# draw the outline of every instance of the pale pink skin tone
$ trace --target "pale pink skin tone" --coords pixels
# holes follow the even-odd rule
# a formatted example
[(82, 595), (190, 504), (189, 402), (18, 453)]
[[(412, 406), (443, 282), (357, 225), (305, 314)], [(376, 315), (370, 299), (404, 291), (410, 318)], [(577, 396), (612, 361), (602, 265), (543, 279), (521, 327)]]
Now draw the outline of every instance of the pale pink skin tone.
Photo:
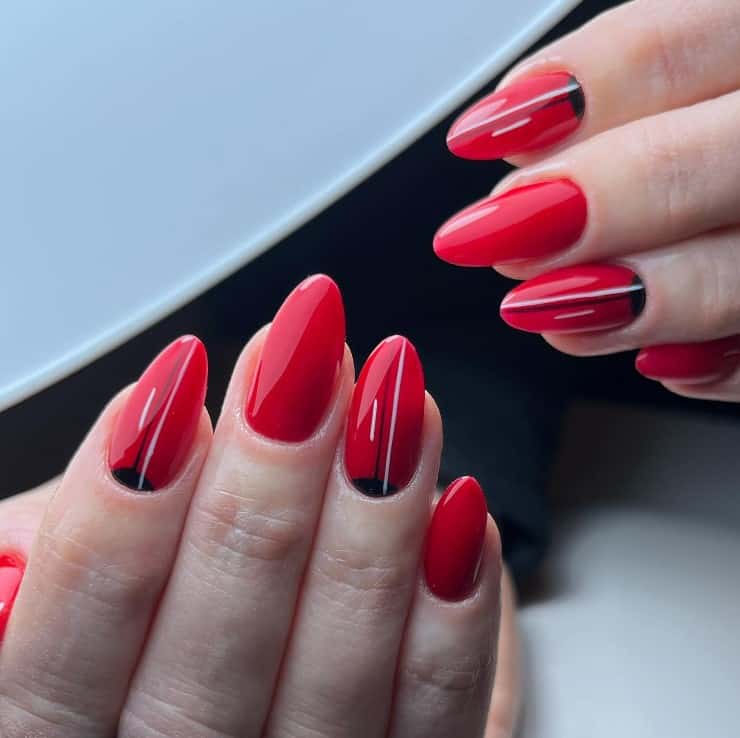
[[(588, 225), (581, 239), (565, 252), (541, 261), (500, 266), (497, 271), (516, 280), (526, 279), (560, 266), (602, 261), (618, 261), (638, 272), (646, 286), (647, 304), (641, 316), (626, 328), (595, 334), (543, 336), (557, 350), (579, 356), (606, 354), (666, 343), (702, 342), (740, 333), (740, 199), (736, 185), (740, 179), (740, 149), (737, 145), (737, 124), (740, 114), (740, 45), (736, 42), (740, 20), (740, 4), (723, 0), (680, 1), (674, 0), (637, 0), (609, 11), (521, 63), (502, 80), (501, 87), (522, 77), (555, 70), (569, 70), (581, 83), (586, 95), (586, 113), (576, 133), (551, 149), (511, 160), (521, 168), (497, 185), (496, 192), (544, 179), (569, 177), (583, 189), (589, 205)], [(671, 391), (690, 397), (740, 402), (740, 369), (719, 380), (699, 385), (665, 384)]]
[(0, 651), (0, 734), (5, 735), (160, 737), (166, 735), (230, 736), (234, 735), (419, 736), (512, 736), (519, 707), (519, 656), (511, 586), (502, 572), (498, 531), (489, 517), (480, 573), (474, 592), (460, 603), (442, 602), (427, 590), (419, 564), (434, 499), (442, 436), (442, 423), (434, 401), (427, 395), (420, 463), (408, 488), (386, 499), (367, 498), (352, 487), (341, 464), (344, 422), (355, 373), (348, 348), (328, 412), (314, 435), (301, 444), (277, 443), (256, 434), (243, 420), (244, 399), (265, 335), (262, 330), (246, 347), (235, 368), (220, 418), (213, 432), (206, 411), (185, 467), (169, 486), (151, 495), (134, 494), (118, 485), (106, 470), (106, 446), (116, 414), (130, 390), (125, 390), (104, 409), (60, 481), (0, 503), (0, 548), (22, 553), (29, 562)]

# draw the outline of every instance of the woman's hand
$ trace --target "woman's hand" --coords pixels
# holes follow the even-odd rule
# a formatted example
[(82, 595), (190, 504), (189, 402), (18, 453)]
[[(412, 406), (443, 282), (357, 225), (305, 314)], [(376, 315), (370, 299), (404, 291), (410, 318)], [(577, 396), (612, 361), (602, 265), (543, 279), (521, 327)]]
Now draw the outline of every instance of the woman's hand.
[[(368, 361), (354, 389), (352, 357), (344, 344), (344, 318), (340, 294), (332, 281), (321, 276), (308, 279), (289, 296), (271, 325), (254, 336), (237, 363), (215, 432), (203, 407), (207, 369), (204, 347), (193, 337), (180, 338), (159, 355), (134, 387), (124, 391), (103, 411), (58, 484), (0, 503), (0, 666), (0, 733), (6, 738), (34, 735), (82, 738), (105, 736), (342, 736), (481, 736), (504, 738), (512, 733), (518, 702), (518, 658), (510, 586), (501, 587), (500, 542), (480, 489), (473, 478), (458, 479), (432, 512), (442, 433), (438, 410), (424, 390), (422, 367), (411, 343), (399, 336), (384, 340)], [(496, 693), (488, 713), (497, 661)]]
[(558, 350), (581, 356), (641, 348), (636, 368), (681, 395), (740, 401), (740, 148), (737, 141), (740, 116), (740, 3), (724, 0), (636, 0), (612, 10), (518, 65), (492, 94), (462, 114), (448, 133), (448, 148), (460, 157), (475, 159), (507, 158), (522, 168), (502, 181), (489, 197), (446, 222), (435, 236), (435, 250), (442, 259), (463, 266), (492, 266), (507, 276), (527, 280), (509, 293), (501, 305), (502, 318), (513, 327), (539, 333)]

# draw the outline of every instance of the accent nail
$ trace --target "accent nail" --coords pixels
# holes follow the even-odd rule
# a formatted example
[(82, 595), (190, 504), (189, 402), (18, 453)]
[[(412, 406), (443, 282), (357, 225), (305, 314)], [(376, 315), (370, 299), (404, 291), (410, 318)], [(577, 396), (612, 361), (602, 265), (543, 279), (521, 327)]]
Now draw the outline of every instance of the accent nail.
[(729, 375), (740, 364), (740, 336), (729, 337), (700, 343), (681, 343), (657, 345), (644, 348), (636, 356), (635, 367), (638, 372), (650, 379), (688, 384), (702, 384), (717, 381)]
[(384, 340), (371, 354), (360, 373), (349, 410), (345, 455), (345, 465), (348, 475), (359, 490), (370, 496), (384, 496), (392, 494), (405, 486), (413, 476), (418, 460), (424, 412), (425, 394), (423, 371), (418, 355), (412, 343), (402, 336), (393, 336)]
[(511, 156), (554, 145), (575, 131), (579, 125), (585, 111), (585, 99), (580, 83), (569, 72), (556, 72), (530, 77), (514, 83), (484, 98), (469, 108), (455, 121), (447, 135), (447, 146), (452, 153), (465, 159), (488, 160)]
[(566, 178), (522, 186), (480, 201), (462, 210), (441, 226), (434, 238), (434, 252), (444, 261), (460, 266), (482, 267), (543, 258), (565, 250), (579, 239), (586, 225), (587, 209), (586, 199), (579, 187)]
[(205, 398), (207, 381), (207, 356), (204, 346), (198, 338), (188, 335), (177, 339), (161, 352), (143, 373), (130, 395), (115, 424), (109, 451), (109, 464), (112, 474), (121, 484), (138, 491), (154, 491), (166, 486), (175, 478), (187, 456), (196, 433)]
[(525, 331), (539, 333), (570, 333), (607, 330), (623, 326), (635, 319), (641, 312), (645, 303), (645, 289), (640, 277), (623, 265), (601, 265), (584, 265), (561, 268), (538, 276), (521, 284), (506, 295), (500, 306), (500, 315), (509, 326)]
[(437, 597), (448, 600), (460, 600), (469, 595), (474, 588), (480, 566), (487, 520), (487, 508), (484, 493), (475, 478), (466, 475), (451, 483), (436, 506), (428, 531), (424, 563), (426, 580), (429, 588)]
[(251, 427), (259, 433), (272, 439), (287, 442), (301, 442), (312, 435), (325, 413), (332, 396), (343, 355), (345, 338), (345, 319), (341, 293), (333, 280), (324, 275), (315, 275), (302, 281), (285, 300), (274, 318), (265, 341), (246, 404), (246, 417)]
[(25, 569), (25, 561), (19, 556), (15, 554), (0, 554), (0, 641), (2, 641), (23, 576)]

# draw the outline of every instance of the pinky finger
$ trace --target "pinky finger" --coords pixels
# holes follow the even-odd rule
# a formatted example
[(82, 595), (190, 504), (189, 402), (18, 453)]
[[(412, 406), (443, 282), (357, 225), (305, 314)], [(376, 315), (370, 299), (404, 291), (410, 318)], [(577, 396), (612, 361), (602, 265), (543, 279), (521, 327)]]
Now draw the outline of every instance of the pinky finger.
[(398, 671), (394, 709), (389, 736), (393, 738), (429, 738), (453, 736), (482, 737), (485, 730), (495, 670), (501, 606), (501, 563), (500, 542), (496, 526), (487, 514), (483, 495), (477, 482), (469, 476), (453, 482), (437, 506), (428, 532), (424, 581), (420, 585), (408, 623)]
[(682, 396), (700, 399), (740, 402), (740, 336), (736, 335), (707, 342), (666, 344), (643, 348), (638, 354), (635, 361), (635, 369), (646, 377), (661, 382), (669, 391)]

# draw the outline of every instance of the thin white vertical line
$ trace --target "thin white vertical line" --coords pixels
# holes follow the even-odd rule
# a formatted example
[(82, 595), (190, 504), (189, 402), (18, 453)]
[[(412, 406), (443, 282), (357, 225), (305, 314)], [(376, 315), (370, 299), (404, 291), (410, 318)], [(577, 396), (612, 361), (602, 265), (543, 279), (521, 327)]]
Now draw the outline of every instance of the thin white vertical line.
[(398, 366), (395, 384), (389, 435), (382, 491), (383, 495), (387, 494), (388, 488), (390, 467), (397, 417), (397, 413), (400, 395), (401, 380), (405, 361), (406, 341), (403, 340)]
[(141, 412), (138, 424), (138, 430), (141, 431), (145, 423), (146, 417), (157, 389), (156, 387), (152, 387), (146, 402)]
[(372, 410), (372, 414), (370, 432), (370, 442), (374, 442), (377, 416), (377, 411), (378, 403), (376, 397), (373, 401)]
[(147, 470), (155, 449), (160, 434), (170, 409), (196, 347), (196, 343), (190, 339), (193, 344), (181, 368), (156, 428), (153, 434), (149, 445), (146, 452), (139, 479), (137, 489), (142, 490)]

